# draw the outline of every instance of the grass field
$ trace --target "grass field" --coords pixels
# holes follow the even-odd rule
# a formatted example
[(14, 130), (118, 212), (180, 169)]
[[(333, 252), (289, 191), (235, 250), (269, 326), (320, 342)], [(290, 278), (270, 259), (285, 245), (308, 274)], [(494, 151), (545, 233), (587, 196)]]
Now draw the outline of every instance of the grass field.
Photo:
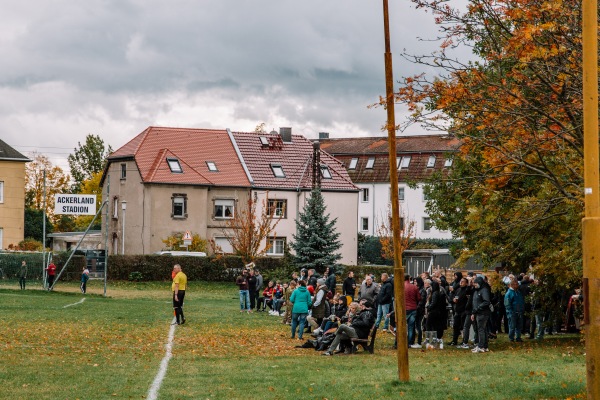
[[(173, 352), (158, 398), (163, 399), (371, 399), (392, 398), (421, 399), (560, 399), (585, 397), (585, 365), (584, 348), (579, 335), (549, 335), (542, 343), (528, 342), (516, 345), (507, 342), (505, 334), (490, 344), (491, 353), (473, 355), (470, 351), (453, 349), (425, 352), (410, 349), (410, 383), (400, 383), (397, 379), (397, 364), (391, 334), (378, 335), (375, 354), (323, 357), (316, 351), (293, 348), (300, 342), (289, 339), (289, 327), (267, 313), (240, 314), (235, 285), (192, 282), (185, 299), (186, 325), (176, 327)], [(142, 399), (146, 397), (164, 356), (172, 315), (169, 283), (113, 283), (109, 285), (107, 298), (102, 297), (102, 282), (92, 281), (84, 302), (76, 284), (59, 283), (55, 292), (45, 292), (30, 284), (31, 290), (19, 291), (16, 284), (0, 284), (0, 399)]]

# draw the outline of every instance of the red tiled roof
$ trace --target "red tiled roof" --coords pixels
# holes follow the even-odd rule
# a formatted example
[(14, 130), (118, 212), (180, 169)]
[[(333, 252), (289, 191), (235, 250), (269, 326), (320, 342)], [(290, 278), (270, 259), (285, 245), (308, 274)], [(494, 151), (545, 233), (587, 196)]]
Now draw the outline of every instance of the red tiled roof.
[[(278, 189), (310, 189), (312, 185), (312, 165), (313, 143), (301, 135), (292, 135), (292, 142), (281, 142), (281, 137), (277, 134), (234, 132), (233, 135), (252, 178), (254, 187)], [(358, 190), (352, 182), (343, 165), (329, 154), (320, 151), (321, 165), (327, 165), (332, 175), (332, 179), (321, 178), (321, 190)], [(281, 165), (285, 174), (284, 178), (276, 178), (271, 167), (272, 164)], [(264, 146), (260, 140), (261, 136), (265, 137), (270, 144)]]
[[(321, 148), (331, 154), (337, 155), (344, 154), (352, 155), (371, 154), (388, 154), (388, 142), (387, 137), (362, 137), (358, 138), (320, 139)], [(396, 137), (396, 145), (397, 153), (440, 152), (450, 152), (455, 151), (460, 145), (460, 140), (453, 136), (445, 135), (421, 135), (417, 136), (400, 136)]]
[[(369, 137), (365, 138), (321, 139), (321, 148), (339, 160), (347, 168), (353, 158), (359, 158), (355, 169), (347, 169), (347, 171), (353, 182), (360, 183), (385, 182), (390, 181), (387, 137)], [(416, 181), (424, 181), (436, 171), (443, 171), (448, 169), (444, 166), (448, 154), (455, 152), (460, 145), (460, 140), (452, 136), (436, 136), (411, 136), (397, 137), (397, 157), (411, 156), (409, 167), (398, 170), (398, 178), (399, 182)], [(431, 154), (436, 156), (434, 167), (427, 167), (428, 161)], [(373, 168), (367, 169), (366, 165), (369, 158), (375, 158)]]
[[(111, 154), (108, 162), (127, 157), (134, 157), (143, 181), (147, 183), (171, 183), (205, 185), (234, 186), (251, 186), (249, 181), (226, 130), (218, 130), (179, 128), (149, 127), (126, 144)], [(167, 162), (167, 158), (176, 158), (182, 167), (183, 173), (175, 173), (171, 171)], [(209, 171), (206, 161), (214, 161), (219, 171)]]

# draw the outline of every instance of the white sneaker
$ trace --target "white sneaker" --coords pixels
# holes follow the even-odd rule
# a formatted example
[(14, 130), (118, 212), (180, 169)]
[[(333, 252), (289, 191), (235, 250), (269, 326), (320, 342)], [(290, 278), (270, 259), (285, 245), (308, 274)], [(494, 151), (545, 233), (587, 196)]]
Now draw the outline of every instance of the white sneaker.
[(415, 343), (415, 344), (410, 345), (409, 347), (413, 349), (421, 349), (422, 346), (418, 344)]
[(475, 347), (471, 350), (474, 354), (475, 353), (479, 352), (479, 347), (477, 346)]

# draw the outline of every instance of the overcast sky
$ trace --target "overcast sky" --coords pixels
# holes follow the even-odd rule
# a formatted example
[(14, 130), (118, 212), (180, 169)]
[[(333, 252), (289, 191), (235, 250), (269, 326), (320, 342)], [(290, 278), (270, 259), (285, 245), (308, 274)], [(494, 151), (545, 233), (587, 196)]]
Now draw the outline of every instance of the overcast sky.
[[(314, 139), (322, 130), (335, 137), (384, 135), (380, 128), (385, 122), (385, 109), (366, 107), (385, 94), (382, 0), (175, 0), (165, 1), (143, 0), (2, 0), (0, 19), (0, 45), (4, 54), (0, 66), (0, 138), (26, 155), (35, 150), (49, 156), (53, 162), (68, 171), (66, 157), (88, 133), (100, 135), (115, 150), (150, 125), (253, 131), (257, 124), (265, 121), (267, 130), (291, 125), (293, 132)], [(436, 47), (417, 38), (434, 38), (438, 34), (431, 15), (416, 9), (409, 0), (390, 0), (391, 41), (395, 80), (423, 69), (406, 62), (399, 55), (404, 49), (413, 53), (427, 53)]]

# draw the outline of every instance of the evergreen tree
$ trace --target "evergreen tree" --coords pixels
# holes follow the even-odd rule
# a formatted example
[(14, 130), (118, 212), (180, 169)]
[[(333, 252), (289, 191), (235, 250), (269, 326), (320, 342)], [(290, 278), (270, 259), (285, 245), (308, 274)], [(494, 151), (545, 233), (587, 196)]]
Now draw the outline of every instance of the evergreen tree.
[(290, 244), (291, 248), (296, 252), (295, 261), (296, 263), (308, 268), (314, 268), (318, 271), (323, 272), (327, 266), (332, 265), (341, 258), (341, 254), (337, 253), (341, 246), (339, 239), (340, 233), (336, 232), (335, 226), (337, 218), (329, 221), (329, 214), (325, 214), (326, 209), (320, 189), (313, 189), (312, 193), (299, 218), (296, 222), (297, 231), (297, 235), (293, 235), (294, 242)]

